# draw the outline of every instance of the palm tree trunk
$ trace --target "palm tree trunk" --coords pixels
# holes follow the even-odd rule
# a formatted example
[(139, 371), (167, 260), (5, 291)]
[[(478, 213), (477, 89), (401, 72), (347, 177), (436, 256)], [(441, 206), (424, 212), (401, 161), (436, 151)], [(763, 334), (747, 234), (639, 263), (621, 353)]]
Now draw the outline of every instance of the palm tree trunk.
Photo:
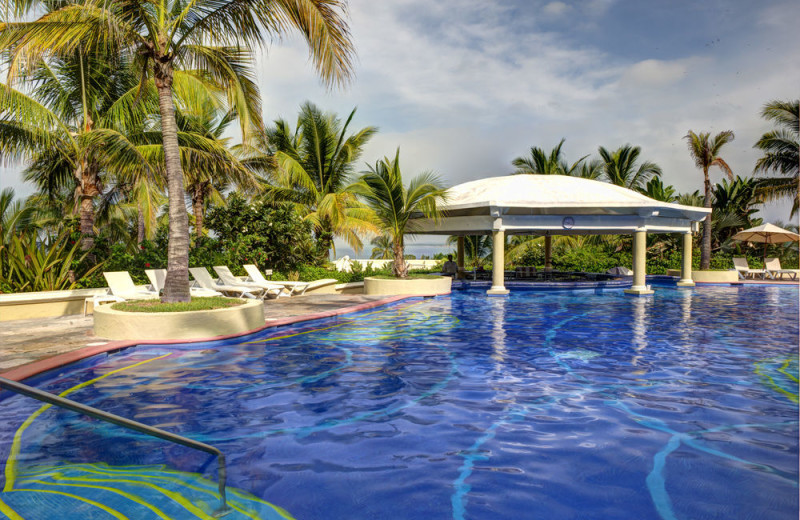
[(404, 259), (404, 246), (402, 238), (394, 240), (393, 250), (394, 256), (393, 269), (393, 275), (398, 278), (405, 278), (408, 274), (408, 268)]
[(195, 221), (195, 234), (197, 238), (201, 238), (203, 235), (204, 213), (203, 214), (204, 203), (203, 186), (199, 184), (194, 187), (194, 192), (192, 196), (192, 202)]
[(185, 193), (183, 185), (183, 177), (174, 108), (172, 97), (172, 69), (170, 63), (161, 63), (156, 59), (155, 74), (155, 83), (158, 91), (168, 192), (169, 218), (168, 263), (162, 302), (189, 302), (190, 298), (188, 275), (189, 245), (189, 230), (188, 217), (185, 205)]
[[(710, 269), (711, 243), (711, 215), (709, 214), (704, 219), (702, 236), (701, 251), (701, 257), (700, 270), (706, 270)], [(705, 194), (704, 207), (708, 208), (712, 208), (711, 199), (711, 186), (708, 169), (704, 169), (704, 190)]]
[(328, 226), (323, 225), (323, 227), (319, 232), (317, 236), (317, 254), (320, 262), (325, 263), (330, 260), (330, 252), (333, 241), (333, 233)]
[(94, 219), (93, 196), (83, 195), (82, 194), (80, 204), (80, 220), (81, 242), (81, 251), (89, 251), (94, 245)]
[(97, 185), (95, 172), (89, 166), (85, 160), (79, 164), (77, 174), (80, 188), (80, 208), (79, 212), (81, 239), (81, 251), (88, 251), (93, 247), (95, 238), (94, 227), (95, 214), (93, 204), (94, 196), (99, 195), (99, 189)]

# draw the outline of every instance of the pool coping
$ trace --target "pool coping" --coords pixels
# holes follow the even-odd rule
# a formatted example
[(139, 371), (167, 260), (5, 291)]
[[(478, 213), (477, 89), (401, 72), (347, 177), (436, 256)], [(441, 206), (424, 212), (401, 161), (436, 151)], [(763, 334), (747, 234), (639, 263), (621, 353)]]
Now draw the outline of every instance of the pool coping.
[(36, 360), (26, 364), (15, 367), (5, 372), (0, 372), (0, 376), (14, 381), (21, 381), (60, 367), (100, 354), (118, 351), (142, 345), (163, 345), (197, 343), (225, 340), (257, 333), (267, 329), (357, 312), (412, 298), (428, 297), (430, 295), (398, 295), (378, 300), (321, 312), (278, 319), (268, 322), (263, 326), (245, 332), (204, 338), (165, 340), (125, 340), (111, 341), (102, 345), (88, 346), (46, 358)]

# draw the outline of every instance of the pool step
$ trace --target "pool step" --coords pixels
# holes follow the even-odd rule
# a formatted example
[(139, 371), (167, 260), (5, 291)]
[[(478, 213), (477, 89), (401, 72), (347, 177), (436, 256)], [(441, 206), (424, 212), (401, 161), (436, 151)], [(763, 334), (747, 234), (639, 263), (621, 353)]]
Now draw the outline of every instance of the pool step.
[[(57, 518), (65, 520), (120, 519), (193, 519), (214, 520), (216, 511), (220, 504), (216, 483), (198, 474), (172, 470), (164, 466), (112, 466), (100, 464), (69, 464), (28, 468), (19, 472), (13, 490), (0, 492), (0, 518), (32, 520), (43, 520)], [(229, 510), (223, 517), (227, 520), (251, 519), (256, 520), (285, 520), (293, 518), (287, 511), (243, 491), (227, 487)]]

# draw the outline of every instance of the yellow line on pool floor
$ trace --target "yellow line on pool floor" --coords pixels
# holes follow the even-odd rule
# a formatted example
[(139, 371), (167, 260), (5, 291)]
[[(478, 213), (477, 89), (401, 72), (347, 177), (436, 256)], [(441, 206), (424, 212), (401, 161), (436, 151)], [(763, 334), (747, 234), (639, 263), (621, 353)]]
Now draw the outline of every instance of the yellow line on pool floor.
[[(5, 474), (6, 482), (3, 490), (6, 492), (12, 491), (16, 477), (16, 461), (19, 455), (21, 448), (21, 439), (24, 432), (33, 422), (41, 414), (51, 407), (50, 403), (41, 407), (27, 418), (14, 434), (12, 446), (6, 462)], [(169, 356), (172, 354), (165, 354), (117, 369), (111, 371), (103, 375), (79, 384), (68, 389), (57, 395), (64, 397), (78, 390), (91, 385), (105, 378), (123, 371), (128, 370)]]

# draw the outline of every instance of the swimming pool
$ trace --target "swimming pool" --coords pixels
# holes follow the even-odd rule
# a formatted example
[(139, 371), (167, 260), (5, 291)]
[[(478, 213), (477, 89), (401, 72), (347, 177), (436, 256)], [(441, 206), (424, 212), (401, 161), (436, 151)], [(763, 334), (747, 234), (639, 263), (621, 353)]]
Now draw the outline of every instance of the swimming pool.
[[(320, 519), (664, 518), (798, 518), (798, 290), (793, 287), (764, 286), (687, 288), (661, 287), (652, 298), (633, 298), (616, 291), (551, 293), (516, 291), (506, 298), (488, 298), (481, 289), (433, 299), (414, 299), (356, 314), (267, 331), (243, 340), (163, 347), (145, 346), (91, 359), (29, 380), (36, 386), (219, 447), (228, 455), (234, 517)], [(6, 393), (0, 404), (0, 460), (4, 461), (0, 517), (58, 518), (206, 518), (214, 508), (215, 463), (204, 454), (128, 432), (69, 412), (40, 408), (39, 402)]]

